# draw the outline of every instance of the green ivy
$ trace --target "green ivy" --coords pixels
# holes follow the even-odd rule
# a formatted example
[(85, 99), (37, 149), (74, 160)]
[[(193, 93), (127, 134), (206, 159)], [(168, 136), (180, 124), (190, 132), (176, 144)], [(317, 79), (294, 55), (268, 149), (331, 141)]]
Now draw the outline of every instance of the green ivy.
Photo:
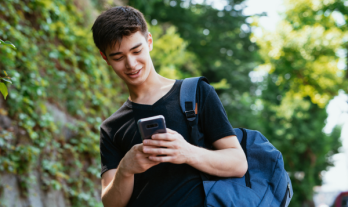
[[(0, 74), (0, 91), (3, 96), (4, 96), (5, 100), (8, 94), (8, 90), (7, 87), (5, 83), (10, 83), (11, 85), (12, 81), (11, 83), (11, 78), (7, 75), (6, 71), (3, 71), (3, 72), (5, 76), (1, 76)], [(4, 41), (0, 39), (0, 46), (6, 46), (10, 47), (14, 49), (16, 49), (16, 47), (9, 41)]]
[[(90, 25), (86, 27), (82, 14), (72, 1), (62, 0), (53, 1), (37, 0), (33, 1), (25, 0), (14, 0), (0, 2), (0, 15), (2, 19), (0, 23), (0, 38), (9, 40), (18, 46), (16, 51), (8, 47), (0, 47), (0, 67), (5, 69), (14, 84), (8, 85), (9, 95), (6, 101), (7, 111), (3, 112), (18, 124), (18, 130), (26, 133), (20, 136), (13, 128), (0, 131), (0, 171), (26, 176), (30, 175), (34, 169), (38, 169), (45, 188), (53, 188), (57, 190), (63, 190), (73, 206), (99, 206), (94, 190), (100, 188), (99, 128), (101, 121), (113, 113), (125, 101), (124, 88), (119, 80), (100, 58), (92, 40)], [(74, 121), (67, 123), (54, 117), (54, 113), (49, 105), (53, 105), (68, 115)], [(69, 140), (61, 130), (67, 129), (74, 135)], [(25, 180), (21, 185), (24, 193), (28, 184)], [(1, 44), (9, 44), (1, 40)]]
[[(59, 0), (55, 1), (39, 0), (8, 0), (0, 3), (0, 38), (12, 41), (17, 47), (17, 51), (7, 47), (0, 47), (0, 68), (5, 68), (13, 83), (9, 86), (9, 97), (6, 101), (6, 110), (0, 108), (0, 114), (9, 116), (16, 124), (16, 130), (12, 127), (0, 131), (0, 172), (5, 172), (17, 174), (24, 178), (30, 177), (34, 169), (39, 171), (43, 189), (51, 188), (63, 191), (65, 196), (73, 206), (103, 206), (95, 194), (95, 189), (100, 189), (99, 127), (102, 121), (116, 111), (126, 99), (128, 95), (126, 87), (101, 58), (92, 40), (92, 34), (90, 30), (92, 22), (85, 22), (85, 16), (89, 9), (77, 7), (79, 1)], [(174, 26), (166, 31), (157, 26), (149, 28), (158, 41), (170, 48), (180, 48), (180, 51), (171, 50), (166, 52), (166, 56), (159, 56), (162, 45), (155, 48), (151, 53), (154, 58), (155, 66), (161, 74), (170, 74), (175, 73), (179, 79), (190, 75), (198, 75), (194, 54), (186, 52), (187, 43), (176, 34)], [(70, 121), (60, 120), (58, 115), (54, 112), (54, 107), (63, 112)], [(26, 193), (30, 180), (20, 179), (22, 191)], [(164, 41), (172, 37), (175, 41)], [(175, 57), (171, 62), (167, 57)], [(66, 136), (67, 131), (71, 136)]]

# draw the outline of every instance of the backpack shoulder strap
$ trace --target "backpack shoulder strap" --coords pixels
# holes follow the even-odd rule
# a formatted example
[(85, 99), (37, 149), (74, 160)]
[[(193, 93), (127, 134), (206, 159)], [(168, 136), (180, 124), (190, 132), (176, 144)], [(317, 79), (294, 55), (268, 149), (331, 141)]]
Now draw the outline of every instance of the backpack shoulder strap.
[[(204, 147), (204, 141), (203, 139), (200, 143), (198, 136), (199, 132), (198, 125), (198, 120), (196, 117), (195, 109), (196, 105), (196, 94), (198, 86), (198, 85), (201, 80), (207, 82), (209, 85), (209, 81), (204, 77), (191, 77), (193, 78), (188, 78), (184, 79), (180, 89), (180, 106), (182, 111), (185, 115), (186, 119), (187, 120), (189, 124), (191, 129), (191, 134), (190, 132), (192, 144), (196, 145), (197, 146)], [(200, 175), (202, 179), (202, 181), (206, 181), (209, 180), (209, 175), (206, 174), (200, 171)]]
[(190, 123), (194, 121), (195, 121), (196, 117), (195, 111), (196, 103), (196, 94), (199, 81), (203, 80), (204, 81), (208, 83), (210, 82), (204, 77), (194, 77), (190, 78), (185, 78), (181, 86), (180, 93), (180, 106), (183, 112), (186, 116), (186, 118)]

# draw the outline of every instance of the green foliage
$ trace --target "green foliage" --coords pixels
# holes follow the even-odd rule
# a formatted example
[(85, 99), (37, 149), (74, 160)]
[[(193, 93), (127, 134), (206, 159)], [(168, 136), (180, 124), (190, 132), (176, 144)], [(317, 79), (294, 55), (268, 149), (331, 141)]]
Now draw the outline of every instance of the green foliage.
[[(92, 22), (85, 22), (85, 14), (92, 9), (78, 7), (80, 1), (47, 1), (43, 0), (31, 1), (25, 1), (14, 0), (0, 3), (0, 27), (5, 29), (0, 30), (0, 38), (11, 40), (17, 47), (17, 51), (7, 47), (0, 47), (0, 67), (8, 71), (13, 83), (9, 88), (10, 93), (6, 102), (7, 110), (1, 109), (1, 114), (9, 116), (18, 125), (18, 129), (11, 128), (0, 131), (0, 172), (14, 173), (25, 177), (30, 175), (34, 169), (39, 170), (44, 189), (51, 188), (64, 191), (72, 206), (101, 206), (95, 194), (95, 190), (100, 188), (99, 126), (104, 119), (108, 117), (120, 107), (127, 98), (127, 89), (120, 80), (101, 58), (93, 42), (90, 29)], [(152, 27), (151, 32), (155, 39), (155, 46), (151, 54), (154, 58), (154, 63), (159, 72), (164, 74), (173, 69), (178, 78), (199, 74), (196, 68), (195, 55), (186, 51), (187, 43), (177, 34), (174, 26), (164, 31), (161, 27)], [(24, 179), (21, 185), (25, 193), (28, 185)], [(19, 137), (15, 135), (19, 131), (23, 134)], [(163, 47), (170, 48), (163, 52)], [(170, 61), (169, 57), (175, 60)]]
[(151, 26), (150, 31), (153, 35), (154, 42), (153, 47), (153, 51), (151, 51), (151, 57), (153, 61), (155, 67), (159, 74), (172, 79), (180, 79), (188, 77), (196, 76), (200, 75), (198, 64), (196, 56), (192, 53), (186, 50), (187, 44), (177, 33), (176, 35), (176, 30), (174, 26), (169, 27), (164, 33), (163, 29), (158, 26)]
[(0, 39), (0, 45), (2, 45), (10, 47), (14, 49), (16, 49), (15, 45), (14, 45), (9, 41), (4, 41)]
[(230, 84), (227, 83), (227, 79), (223, 79), (219, 82), (215, 83), (211, 83), (212, 86), (216, 89), (230, 89)]
[[(120, 81), (110, 79), (115, 75), (104, 65), (93, 44), (89, 28), (83, 26), (85, 23), (80, 12), (71, 1), (51, 1), (8, 1), (0, 3), (2, 20), (1, 25), (0, 37), (11, 40), (18, 47), (16, 51), (6, 47), (0, 47), (0, 67), (5, 69), (12, 78), (13, 84), (9, 88), (10, 93), (7, 102), (9, 115), (31, 140), (24, 140), (14, 135), (14, 131), (2, 131), (0, 140), (1, 157), (0, 162), (1, 170), (22, 175), (29, 175), (38, 163), (40, 167), (37, 168), (42, 176), (43, 188), (63, 189), (70, 199), (73, 206), (93, 206), (97, 199), (94, 195), (94, 189), (99, 189), (99, 182), (95, 182), (100, 176), (94, 172), (99, 171), (100, 165), (98, 143), (98, 131), (101, 120), (111, 114), (122, 102), (122, 96), (112, 96), (112, 94), (122, 94), (120, 87)], [(53, 119), (54, 112), (50, 104), (60, 109), (75, 120), (70, 126), (62, 120)], [(69, 126), (74, 138), (66, 139), (63, 132)]]
[(4, 83), (0, 82), (0, 91), (3, 95), (6, 100), (7, 94), (8, 96), (8, 91), (6, 85)]
[[(343, 38), (346, 34), (337, 26), (330, 12), (325, 14), (325, 8), (335, 1), (289, 0), (285, 2), (287, 7), (285, 19), (279, 24), (275, 32), (263, 32), (263, 36), (255, 37), (260, 48), (260, 54), (265, 63), (256, 68), (256, 72), (268, 74), (258, 87), (262, 92), (260, 99), (263, 108), (260, 112), (259, 121), (265, 120), (260, 125), (262, 131), (279, 150), (283, 153), (286, 170), (290, 172), (294, 190), (294, 196), (291, 202), (290, 206), (303, 206), (312, 202), (313, 187), (322, 183), (320, 173), (331, 165), (329, 157), (338, 151), (341, 143), (336, 129), (330, 136), (322, 132), (327, 116), (325, 107), (330, 99), (337, 95), (338, 91), (346, 86), (343, 80), (343, 71), (338, 69), (337, 65), (339, 58), (336, 53), (345, 43)], [(302, 172), (305, 177), (295, 176)]]
[[(10, 81), (10, 77), (8, 77), (6, 71), (3, 71), (5, 75), (5, 77), (0, 76), (0, 91), (6, 100), (7, 94), (8, 96), (8, 91), (7, 87), (5, 83), (13, 83)], [(16, 49), (16, 47), (9, 41), (4, 41), (0, 39), (0, 46), (6, 46), (10, 47), (14, 49)]]

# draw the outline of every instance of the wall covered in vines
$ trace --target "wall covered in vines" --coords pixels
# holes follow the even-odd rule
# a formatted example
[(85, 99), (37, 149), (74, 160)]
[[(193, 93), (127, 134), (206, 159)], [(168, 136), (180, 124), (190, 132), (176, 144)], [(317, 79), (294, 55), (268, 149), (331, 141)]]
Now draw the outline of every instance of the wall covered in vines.
[[(126, 88), (112, 71), (103, 61), (94, 45), (90, 28), (98, 12), (93, 9), (93, 2), (85, 1), (54, 0), (6, 0), (0, 2), (0, 39), (11, 41), (18, 49), (0, 46), (0, 66), (1, 72), (6, 71), (13, 84), (6, 84), (10, 92), (5, 101), (1, 95), (0, 109), (0, 181), (4, 178), (1, 175), (8, 174), (16, 175), (20, 187), (21, 197), (25, 198), (32, 182), (38, 182), (42, 191), (47, 191), (51, 189), (62, 191), (67, 204), (73, 206), (100, 206), (100, 167), (99, 144), (99, 127), (102, 121), (113, 113), (127, 98)], [(172, 38), (171, 47), (166, 51), (167, 56), (154, 59), (155, 66), (161, 69), (161, 73), (181, 78), (191, 74), (196, 75), (194, 56), (186, 51), (186, 43), (177, 35), (174, 26), (165, 31), (159, 27), (152, 27), (151, 30), (160, 43), (165, 44), (165, 38)], [(175, 50), (177, 58), (173, 61), (163, 61), (162, 59), (172, 55)], [(6, 198), (0, 196), (0, 205), (6, 206)], [(0, 193), (5, 191), (6, 186), (0, 186)], [(39, 176), (39, 181), (34, 179), (34, 175)], [(160, 52), (155, 49), (152, 53), (156, 54)], [(181, 72), (175, 68), (182, 68)], [(187, 56), (191, 58), (186, 61)]]
[[(57, 190), (63, 190), (66, 197), (73, 206), (85, 205), (94, 206), (99, 199), (94, 196), (94, 190), (99, 189), (98, 182), (100, 167), (98, 141), (99, 125), (103, 119), (117, 109), (122, 99), (122, 89), (112, 72), (103, 63), (98, 56), (91, 37), (91, 33), (80, 7), (72, 1), (25, 1), (7, 1), (0, 3), (0, 29), (0, 35), (1, 39), (9, 40), (17, 46), (17, 50), (5, 47), (0, 47), (0, 67), (8, 73), (12, 80), (13, 84), (9, 86), (9, 95), (6, 101), (6, 108), (1, 109), (1, 115), (9, 116), (13, 121), (14, 126), (1, 130), (0, 139), (1, 156), (0, 161), (0, 171), (21, 175), (20, 184), (24, 197), (33, 170), (39, 171), (43, 189), (53, 188)], [(62, 120), (53, 116), (52, 107), (57, 108), (71, 117), (70, 121)], [(22, 129), (25, 134), (19, 137), (19, 131), (13, 129)], [(25, 139), (20, 137), (29, 137)]]

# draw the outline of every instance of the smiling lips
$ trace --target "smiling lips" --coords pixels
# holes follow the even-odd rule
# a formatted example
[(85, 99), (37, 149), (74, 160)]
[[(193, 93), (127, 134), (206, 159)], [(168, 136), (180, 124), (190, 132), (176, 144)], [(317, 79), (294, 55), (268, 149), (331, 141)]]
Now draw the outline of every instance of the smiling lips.
[(137, 78), (139, 76), (140, 72), (142, 69), (143, 68), (141, 68), (137, 70), (129, 73), (126, 73), (128, 77), (133, 78)]
[(136, 71), (132, 73), (128, 73), (128, 75), (132, 75), (136, 74), (141, 70), (137, 70), (139, 71)]

